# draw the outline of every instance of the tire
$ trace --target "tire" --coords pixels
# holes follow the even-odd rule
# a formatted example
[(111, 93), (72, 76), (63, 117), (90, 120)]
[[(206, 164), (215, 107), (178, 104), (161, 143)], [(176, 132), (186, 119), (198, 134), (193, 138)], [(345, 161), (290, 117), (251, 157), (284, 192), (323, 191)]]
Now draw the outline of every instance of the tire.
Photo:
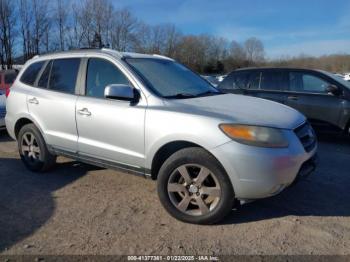
[(175, 218), (184, 222), (199, 224), (213, 224), (223, 219), (232, 210), (234, 203), (234, 191), (230, 179), (221, 165), (210, 153), (198, 147), (192, 147), (177, 151), (166, 160), (161, 167), (158, 175), (157, 188), (160, 200), (165, 209)]
[(56, 156), (50, 153), (47, 148), (46, 144), (38, 128), (33, 124), (27, 124), (22, 127), (19, 132), (17, 142), (18, 140), (18, 147), (20, 156), (22, 160), (25, 165), (30, 171), (37, 172), (42, 172), (47, 171), (55, 165), (56, 161)]

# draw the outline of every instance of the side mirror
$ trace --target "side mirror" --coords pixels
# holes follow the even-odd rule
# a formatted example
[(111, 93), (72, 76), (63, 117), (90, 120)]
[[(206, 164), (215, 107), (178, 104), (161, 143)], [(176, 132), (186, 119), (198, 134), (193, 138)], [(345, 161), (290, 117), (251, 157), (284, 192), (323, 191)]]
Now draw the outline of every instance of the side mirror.
[(331, 94), (337, 96), (341, 94), (341, 90), (338, 86), (334, 85), (328, 85), (330, 86), (326, 87), (325, 91), (329, 94)]
[(128, 85), (122, 84), (113, 84), (106, 86), (104, 92), (104, 97), (108, 99), (113, 99), (118, 100), (129, 101), (133, 103), (138, 102), (139, 98), (140, 98), (139, 94), (137, 90)]

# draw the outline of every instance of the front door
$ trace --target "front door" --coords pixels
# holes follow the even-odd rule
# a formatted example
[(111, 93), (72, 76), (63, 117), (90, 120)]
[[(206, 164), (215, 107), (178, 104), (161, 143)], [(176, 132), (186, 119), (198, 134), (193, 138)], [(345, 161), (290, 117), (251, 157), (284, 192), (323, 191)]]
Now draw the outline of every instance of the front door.
[(289, 72), (289, 90), (287, 96), (287, 100), (286, 104), (298, 110), (306, 116), (314, 125), (318, 125), (326, 127), (330, 125), (333, 126), (337, 126), (339, 122), (339, 119), (342, 107), (342, 98), (326, 92), (326, 88), (331, 84), (327, 80), (308, 72), (296, 72)]
[(80, 96), (77, 102), (76, 112), (77, 126), (79, 135), (78, 144), (79, 154), (115, 163), (121, 165), (133, 166), (136, 168), (144, 166), (144, 121), (146, 108), (144, 100), (135, 105), (125, 101), (112, 100), (104, 98), (104, 90), (107, 85), (114, 84), (126, 84), (130, 85), (128, 79), (114, 63), (108, 60), (97, 58), (90, 58), (87, 64), (85, 90), (85, 96)]

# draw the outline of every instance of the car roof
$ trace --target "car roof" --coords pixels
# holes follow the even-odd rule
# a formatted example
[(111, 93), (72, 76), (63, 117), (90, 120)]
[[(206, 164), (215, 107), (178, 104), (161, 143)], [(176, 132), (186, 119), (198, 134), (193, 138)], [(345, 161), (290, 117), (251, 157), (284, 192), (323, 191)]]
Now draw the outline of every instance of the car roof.
[(104, 54), (110, 55), (112, 56), (119, 59), (126, 58), (156, 58), (163, 59), (172, 60), (171, 58), (164, 56), (163, 56), (156, 54), (145, 54), (129, 52), (120, 52), (112, 49), (106, 48), (96, 49), (98, 48), (80, 48), (82, 49), (77, 49), (65, 51), (56, 52), (43, 54), (34, 56), (32, 59), (35, 60), (43, 58), (49, 59), (52, 58), (52, 59), (57, 58), (63, 57), (69, 55), (83, 55)]
[(265, 70), (286, 70), (304, 71), (310, 71), (324, 73), (325, 71), (317, 69), (304, 68), (300, 67), (245, 67), (247, 68), (242, 68), (236, 69), (233, 71), (231, 72), (248, 71)]

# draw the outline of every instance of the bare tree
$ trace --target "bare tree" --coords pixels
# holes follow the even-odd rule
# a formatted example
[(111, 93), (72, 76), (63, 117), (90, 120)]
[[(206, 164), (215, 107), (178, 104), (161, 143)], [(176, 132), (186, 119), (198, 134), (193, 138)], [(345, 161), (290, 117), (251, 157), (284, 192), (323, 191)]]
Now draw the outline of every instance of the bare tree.
[(13, 58), (14, 35), (15, 26), (16, 22), (16, 18), (14, 10), (14, 5), (13, 1), (9, 0), (1, 0), (0, 3), (0, 41), (2, 46), (1, 51), (1, 58), (2, 66), (5, 61), (7, 68), (12, 68)]
[(259, 63), (263, 61), (265, 53), (264, 52), (264, 47), (262, 42), (258, 39), (254, 37), (251, 37), (245, 41), (244, 46), (248, 61), (252, 63)]
[(113, 26), (111, 34), (111, 47), (116, 49), (120, 51), (126, 51), (131, 49), (135, 43), (135, 34), (137, 26), (138, 25), (137, 20), (131, 13), (128, 9), (122, 9), (120, 10), (116, 10), (113, 15)]
[[(33, 19), (34, 17), (33, 26), (33, 34), (34, 50), (36, 54), (40, 54), (40, 48), (43, 40), (45, 42), (45, 39), (42, 39), (45, 37), (45, 33), (48, 32), (50, 24), (49, 13), (48, 5), (48, 1), (32, 0), (33, 12)], [(48, 44), (44, 43), (46, 48), (44, 49), (48, 49)]]
[(67, 29), (68, 11), (68, 7), (67, 9), (68, 3), (66, 0), (56, 0), (56, 4), (57, 4), (55, 12), (55, 17), (56, 23), (58, 27), (59, 39), (59, 45), (61, 50), (65, 50), (65, 34)]

